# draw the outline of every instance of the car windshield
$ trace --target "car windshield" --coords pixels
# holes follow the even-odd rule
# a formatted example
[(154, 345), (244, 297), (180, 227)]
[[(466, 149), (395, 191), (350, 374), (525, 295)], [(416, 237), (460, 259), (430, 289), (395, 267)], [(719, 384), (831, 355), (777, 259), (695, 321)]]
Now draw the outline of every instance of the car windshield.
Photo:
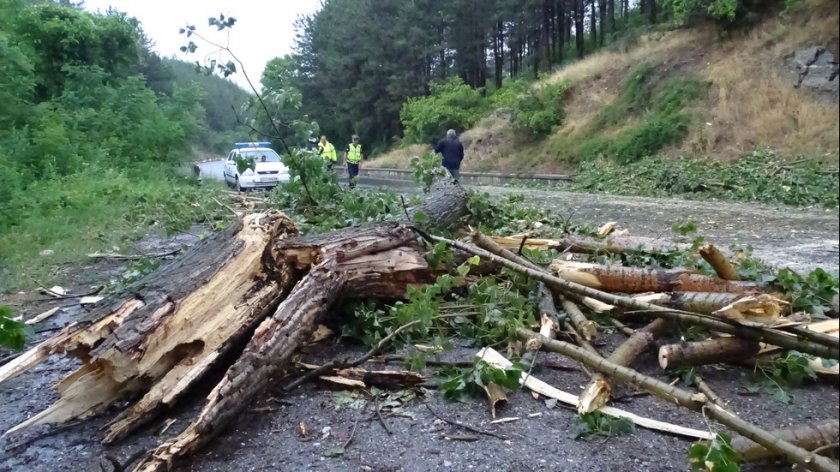
[(246, 150), (240, 152), (241, 157), (247, 159), (252, 160), (256, 162), (280, 162), (280, 157), (275, 151), (268, 149), (264, 150)]

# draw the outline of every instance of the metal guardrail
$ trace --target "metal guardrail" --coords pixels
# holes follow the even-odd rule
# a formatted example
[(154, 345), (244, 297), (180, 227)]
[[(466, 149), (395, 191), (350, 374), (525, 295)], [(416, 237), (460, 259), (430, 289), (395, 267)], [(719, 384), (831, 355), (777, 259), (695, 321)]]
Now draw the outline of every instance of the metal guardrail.
[[(557, 174), (509, 173), (481, 172), (462, 171), (460, 175), (462, 183), (473, 184), (501, 184), (519, 181), (564, 182), (572, 181), (575, 175)], [(360, 177), (381, 180), (411, 181), (413, 177), (412, 171), (407, 169), (364, 167), (364, 165), (360, 170)], [(334, 170), (342, 174), (346, 174), (346, 166), (333, 166)]]

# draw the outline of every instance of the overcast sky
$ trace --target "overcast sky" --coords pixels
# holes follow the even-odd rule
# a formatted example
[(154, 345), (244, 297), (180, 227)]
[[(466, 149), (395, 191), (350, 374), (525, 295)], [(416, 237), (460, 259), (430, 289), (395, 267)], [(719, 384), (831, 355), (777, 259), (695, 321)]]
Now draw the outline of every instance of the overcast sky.
[[(199, 47), (195, 54), (183, 54), (178, 49), (186, 43), (185, 36), (178, 33), (179, 28), (187, 24), (195, 25), (198, 32), (222, 44), (227, 43), (227, 34), (216, 32), (215, 27), (207, 26), (207, 18), (221, 14), (236, 18), (237, 22), (230, 32), (230, 48), (243, 63), (255, 86), (259, 87), (259, 78), (266, 62), (272, 58), (290, 53), (294, 44), (294, 31), (293, 24), (298, 15), (313, 13), (320, 7), (320, 0), (284, 0), (280, 1), (242, 0), (231, 1), (217, 0), (84, 0), (84, 7), (91, 11), (106, 12), (109, 6), (137, 18), (142, 24), (142, 28), (154, 42), (156, 51), (164, 57), (172, 56), (191, 62), (197, 60), (202, 61), (214, 48), (196, 41)], [(241, 72), (230, 77), (247, 90), (247, 85)], [(227, 62), (228, 58), (223, 58), (222, 62)], [(219, 59), (215, 54), (212, 58)]]

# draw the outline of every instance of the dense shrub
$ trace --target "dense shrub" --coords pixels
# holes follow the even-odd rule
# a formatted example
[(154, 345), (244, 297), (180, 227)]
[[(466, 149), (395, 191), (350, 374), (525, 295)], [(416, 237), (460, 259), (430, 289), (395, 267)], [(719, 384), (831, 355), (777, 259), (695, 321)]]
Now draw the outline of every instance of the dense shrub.
[(458, 77), (454, 77), (446, 82), (430, 84), (431, 94), (426, 97), (410, 98), (403, 106), (400, 113), (400, 117), (405, 129), (405, 143), (429, 143), (440, 137), (448, 129), (462, 130), (475, 124), (485, 111), (485, 102), (481, 95), (480, 90), (474, 89), (467, 85)]

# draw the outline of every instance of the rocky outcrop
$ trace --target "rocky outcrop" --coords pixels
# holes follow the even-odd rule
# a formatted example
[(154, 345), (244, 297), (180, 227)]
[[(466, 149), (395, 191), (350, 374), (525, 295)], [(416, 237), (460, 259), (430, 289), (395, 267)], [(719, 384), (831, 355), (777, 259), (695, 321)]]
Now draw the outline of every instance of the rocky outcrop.
[(821, 47), (811, 47), (798, 51), (788, 58), (788, 65), (795, 83), (795, 87), (811, 92), (821, 99), (837, 102), (840, 97), (840, 79), (838, 79), (838, 62), (832, 53)]

